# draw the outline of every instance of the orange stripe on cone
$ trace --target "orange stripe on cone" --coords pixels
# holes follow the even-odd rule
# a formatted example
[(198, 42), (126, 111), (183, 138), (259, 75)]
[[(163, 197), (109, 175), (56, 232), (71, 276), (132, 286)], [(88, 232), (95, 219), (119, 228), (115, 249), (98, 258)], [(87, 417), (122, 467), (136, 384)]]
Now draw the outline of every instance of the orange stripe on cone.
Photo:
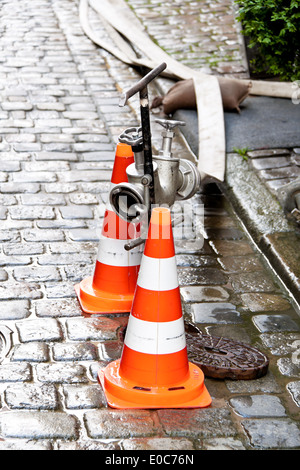
[[(99, 372), (99, 378), (105, 393), (109, 406), (116, 408), (193, 408), (206, 407), (211, 404), (211, 398), (204, 384), (204, 375), (200, 368), (188, 361), (184, 325), (177, 274), (175, 254), (171, 223), (170, 210), (161, 208), (154, 208), (152, 214), (147, 239), (137, 282), (137, 286), (129, 319), (121, 359), (113, 362)], [(169, 230), (169, 236), (165, 235)]]
[[(88, 314), (117, 313), (129, 312), (131, 308), (137, 280), (142, 252), (140, 247), (134, 249), (129, 252), (125, 251), (124, 245), (128, 241), (139, 237), (140, 227), (139, 225), (130, 224), (118, 217), (111, 209), (108, 202), (106, 209), (98, 250), (98, 254), (94, 271), (94, 275), (82, 280), (82, 281), (74, 287), (83, 311)], [(122, 143), (118, 143), (117, 147), (111, 181), (112, 185), (128, 181), (126, 172), (126, 168), (134, 162), (134, 156), (130, 146)]]

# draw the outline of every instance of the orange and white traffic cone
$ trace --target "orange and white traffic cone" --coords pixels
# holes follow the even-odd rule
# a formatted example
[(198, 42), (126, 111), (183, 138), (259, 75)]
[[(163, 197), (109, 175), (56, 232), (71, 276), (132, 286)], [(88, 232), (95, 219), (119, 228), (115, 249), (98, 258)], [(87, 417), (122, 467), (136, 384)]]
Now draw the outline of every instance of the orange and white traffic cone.
[[(112, 209), (108, 201), (106, 208), (102, 230), (98, 248), (98, 252), (94, 275), (82, 280), (75, 288), (82, 310), (86, 313), (90, 314), (117, 313), (130, 312), (134, 295), (143, 250), (143, 246), (139, 246), (127, 252), (124, 248), (125, 244), (133, 239), (138, 238), (139, 234), (140, 226), (132, 223), (128, 223), (120, 218)], [(127, 167), (134, 162), (134, 156), (131, 146), (119, 142), (117, 146), (113, 171), (111, 181), (111, 188), (117, 184), (128, 181), (126, 171)]]
[(109, 405), (114, 408), (200, 408), (210, 406), (211, 398), (204, 384), (204, 375), (200, 368), (188, 361), (184, 323), (178, 281), (174, 244), (172, 231), (170, 210), (165, 208), (155, 208), (152, 212), (148, 234), (137, 283), (135, 295), (126, 332), (121, 359), (111, 363), (104, 369), (99, 372), (99, 378)]

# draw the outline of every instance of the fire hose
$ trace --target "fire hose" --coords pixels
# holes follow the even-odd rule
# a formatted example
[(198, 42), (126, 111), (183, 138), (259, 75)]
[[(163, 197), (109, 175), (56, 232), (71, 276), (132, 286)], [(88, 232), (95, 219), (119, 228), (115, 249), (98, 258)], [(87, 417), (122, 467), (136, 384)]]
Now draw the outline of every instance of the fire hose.
[[(151, 69), (156, 68), (157, 64), (164, 62), (169, 65), (163, 73), (164, 76), (175, 79), (193, 79), (195, 89), (197, 104), (199, 139), (198, 169), (202, 177), (209, 175), (220, 181), (224, 181), (225, 169), (226, 147), (224, 115), (220, 87), (217, 77), (194, 70), (173, 59), (152, 41), (135, 15), (128, 6), (124, 0), (81, 0), (79, 14), (82, 28), (86, 35), (96, 44), (109, 52), (126, 64)], [(234, 81), (251, 85), (250, 94), (255, 95), (288, 98), (292, 98), (294, 92), (293, 83), (282, 83), (266, 81), (245, 80), (231, 79), (227, 81)], [(89, 14), (90, 8), (98, 14), (111, 40), (107, 42), (90, 27)], [(139, 49), (139, 57), (134, 50)]]

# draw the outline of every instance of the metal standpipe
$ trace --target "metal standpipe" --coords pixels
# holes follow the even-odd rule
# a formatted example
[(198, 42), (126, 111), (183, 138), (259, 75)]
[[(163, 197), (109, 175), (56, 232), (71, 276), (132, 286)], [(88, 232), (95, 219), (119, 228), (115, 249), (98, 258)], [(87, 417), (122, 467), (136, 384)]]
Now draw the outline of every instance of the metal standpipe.
[(140, 104), (141, 122), (144, 151), (144, 169), (145, 175), (150, 175), (149, 191), (150, 201), (150, 205), (155, 203), (154, 175), (153, 166), (152, 153), (151, 130), (149, 104), (148, 85), (167, 68), (167, 63), (163, 63), (151, 71), (131, 88), (126, 92), (122, 96), (119, 103), (121, 107), (125, 106), (129, 98), (138, 93), (140, 97)]
[[(170, 208), (176, 200), (185, 200), (191, 198), (196, 192), (200, 185), (200, 174), (194, 163), (173, 155), (171, 149), (176, 127), (185, 125), (185, 122), (166, 119), (155, 119), (163, 127), (162, 136), (162, 146), (158, 155), (152, 156), (151, 132), (148, 90), (147, 85), (159, 75), (167, 67), (164, 62), (149, 73), (131, 88), (123, 94), (120, 100), (120, 106), (124, 106), (130, 97), (139, 92), (140, 97), (141, 127), (132, 127), (125, 130), (119, 137), (119, 142), (125, 143), (131, 146), (135, 157), (135, 162), (128, 167), (126, 171), (129, 183), (120, 183), (113, 188), (110, 194), (110, 201), (113, 208), (119, 217), (129, 222), (139, 221), (148, 213), (149, 222), (153, 205), (166, 205)], [(139, 242), (135, 239), (134, 246)], [(130, 244), (126, 247), (129, 249)]]

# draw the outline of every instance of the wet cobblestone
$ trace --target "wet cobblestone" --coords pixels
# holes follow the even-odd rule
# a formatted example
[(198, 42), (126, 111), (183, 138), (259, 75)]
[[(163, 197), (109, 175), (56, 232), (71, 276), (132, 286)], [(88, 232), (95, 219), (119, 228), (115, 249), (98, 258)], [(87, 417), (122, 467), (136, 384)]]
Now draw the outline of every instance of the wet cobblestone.
[[(1, 2), (0, 121), (0, 321), (13, 331), (13, 346), (0, 365), (0, 449), (73, 450), (121, 449), (126, 450), (153, 449), (187, 450), (218, 449), (281, 449), (300, 448), (299, 332), (300, 324), (298, 307), (243, 228), (226, 197), (214, 183), (200, 189), (191, 204), (204, 204), (204, 225), (195, 239), (176, 238), (176, 252), (185, 320), (192, 321), (204, 332), (246, 341), (264, 351), (271, 360), (268, 375), (252, 381), (205, 380), (213, 399), (212, 407), (204, 410), (154, 410), (116, 411), (108, 408), (97, 378), (98, 370), (119, 355), (122, 346), (118, 340), (118, 332), (126, 323), (128, 315), (112, 315), (88, 318), (83, 316), (74, 291), (74, 283), (92, 274), (104, 212), (117, 138), (121, 130), (140, 122), (134, 102), (121, 112), (117, 105), (120, 92), (140, 78), (137, 72), (96, 47), (81, 31), (78, 15), (78, 1), (56, 0), (5, 0)], [(210, 72), (240, 76), (245, 74), (237, 27), (233, 22), (232, 1), (192, 2), (177, 0), (175, 9), (170, 2), (128, 0), (152, 37), (175, 58), (187, 64)], [(298, 150), (249, 151), (249, 163), (272, 191), (297, 173)], [(175, 144), (183, 156), (188, 152), (180, 135)], [(154, 144), (161, 139), (154, 127)]]

